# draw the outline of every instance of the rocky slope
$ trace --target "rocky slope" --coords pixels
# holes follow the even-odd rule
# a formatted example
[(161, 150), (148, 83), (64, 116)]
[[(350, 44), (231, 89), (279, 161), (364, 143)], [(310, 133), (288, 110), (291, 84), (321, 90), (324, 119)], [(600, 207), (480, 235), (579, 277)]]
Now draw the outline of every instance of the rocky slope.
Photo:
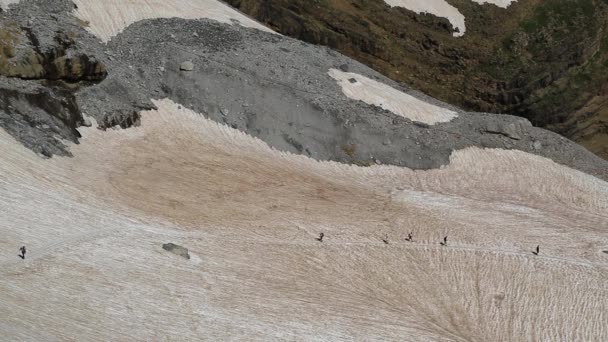
[[(107, 16), (115, 19), (112, 10), (116, 5), (101, 6), (78, 17), (74, 15), (75, 5), (69, 1), (55, 0), (54, 2), (28, 1), (11, 10), (0, 19), (3, 26), (16, 31), (16, 39), (6, 41), (14, 50), (39, 51), (39, 56), (54, 55), (83, 56), (84, 60), (95, 61), (95, 67), (62, 70), (78, 70), (76, 74), (62, 74), (67, 80), (56, 80), (55, 74), (42, 71), (40, 80), (10, 75), (0, 85), (6, 94), (3, 117), (0, 124), (26, 145), (44, 155), (69, 154), (62, 141), (77, 141), (78, 133), (75, 129), (86, 122), (83, 114), (94, 118), (102, 129), (118, 126), (125, 128), (139, 123), (139, 110), (155, 108), (150, 99), (165, 96), (194, 110), (208, 114), (211, 118), (260, 138), (279, 149), (308, 155), (319, 160), (333, 160), (366, 165), (381, 163), (420, 169), (435, 168), (447, 164), (451, 152), (470, 146), (516, 149), (548, 157), (560, 163), (606, 179), (608, 170), (599, 159), (578, 146), (544, 130), (533, 127), (525, 120), (514, 117), (465, 112), (451, 107), (458, 115), (452, 120), (432, 125), (415, 122), (382, 107), (380, 103), (365, 103), (347, 98), (338, 84), (328, 73), (332, 69), (352, 72), (393, 87), (397, 93), (403, 91), (441, 108), (449, 106), (405, 88), (358, 63), (325, 48), (309, 46), (275, 34), (225, 28), (221, 25), (196, 21), (158, 19), (137, 22), (137, 17), (109, 24), (95, 20), (101, 11), (108, 11)], [(37, 94), (41, 92), (53, 102), (66, 103), (69, 110), (51, 110), (37, 102), (18, 101), (13, 94)], [(197, 72), (184, 73), (178, 69), (183, 61), (193, 61)], [(116, 35), (105, 45), (87, 31), (90, 30), (105, 39), (105, 32)], [(58, 37), (70, 37), (77, 42), (65, 45)], [(22, 65), (16, 53), (9, 65)], [(46, 70), (34, 62), (26, 68)], [(87, 4), (86, 0), (78, 0), (78, 4)], [(34, 95), (19, 95), (27, 99)]]
[[(271, 32), (223, 3), (213, 0), (10, 0), (16, 4), (0, 15), (0, 29), (11, 32), (4, 41), (5, 74), (0, 75), (0, 311), (0, 336), (9, 341), (282, 340), (333, 341), (353, 340), (412, 341), (521, 341), (533, 337), (543, 341), (607, 341), (608, 243), (604, 229), (608, 218), (608, 162), (555, 133), (534, 126), (522, 117), (464, 111), (408, 88), (335, 51)], [(17, 256), (20, 246), (27, 246), (27, 255)]]
[(447, 0), (466, 17), (466, 33), (460, 37), (452, 37), (452, 26), (448, 20), (428, 14), (418, 14), (405, 8), (391, 7), (382, 0), (337, 0), (319, 1), (291, 0), (228, 0), (227, 2), (282, 33), (311, 43), (329, 46), (368, 65), (394, 80), (406, 83), (432, 96), (469, 110), (498, 113), (506, 113), (526, 117), (536, 125), (548, 128), (576, 141), (602, 157), (608, 158), (608, 113), (603, 105), (608, 97), (606, 86), (608, 82), (608, 2), (601, 0), (570, 1), (566, 0), (520, 0), (505, 8), (464, 0)]

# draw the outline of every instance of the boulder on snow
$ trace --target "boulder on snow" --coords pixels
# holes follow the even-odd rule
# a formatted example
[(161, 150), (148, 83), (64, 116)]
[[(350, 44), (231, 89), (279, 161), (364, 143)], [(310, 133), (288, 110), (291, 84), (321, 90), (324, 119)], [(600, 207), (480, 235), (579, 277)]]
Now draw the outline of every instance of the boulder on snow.
[(163, 244), (162, 248), (167, 251), (184, 258), (189, 260), (190, 258), (189, 252), (187, 248), (171, 243), (166, 243), (168, 244)]

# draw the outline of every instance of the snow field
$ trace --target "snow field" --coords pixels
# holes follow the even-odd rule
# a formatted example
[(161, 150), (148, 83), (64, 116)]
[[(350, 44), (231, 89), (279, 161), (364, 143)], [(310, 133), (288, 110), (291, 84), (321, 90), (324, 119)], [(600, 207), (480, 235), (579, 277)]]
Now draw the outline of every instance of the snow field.
[[(471, 148), (453, 153), (450, 164), (440, 170), (418, 171), (388, 166), (358, 167), (314, 160), (273, 150), (260, 140), (211, 121), (168, 100), (154, 101), (159, 110), (142, 113), (142, 126), (124, 130), (82, 129), (82, 143), (71, 147), (74, 158), (41, 159), (0, 131), (0, 207), (0, 227), (0, 306), (10, 314), (0, 316), (1, 335), (10, 340), (118, 340), (217, 339), (396, 340), (524, 340), (534, 335), (538, 340), (607, 340), (608, 262), (599, 248), (607, 245), (604, 228), (608, 218), (608, 183), (524, 152)], [(194, 257), (187, 260), (161, 250), (162, 243), (173, 242), (188, 248)], [(21, 244), (29, 246), (28, 258), (23, 262), (16, 255)], [(535, 257), (529, 252), (541, 243), (541, 256)], [(327, 236), (322, 244), (314, 239), (321, 231)], [(402, 240), (413, 231), (414, 243)], [(437, 244), (447, 234), (448, 247)], [(380, 242), (386, 234), (391, 244)]]
[(89, 23), (88, 29), (102, 40), (106, 42), (130, 25), (138, 21), (149, 19), (177, 17), (187, 19), (199, 19), (206, 18), (215, 20), (223, 23), (234, 24), (235, 21), (244, 26), (274, 33), (275, 32), (217, 0), (106, 0), (102, 1), (94, 0), (73, 0), (78, 7), (73, 14), (80, 19)]

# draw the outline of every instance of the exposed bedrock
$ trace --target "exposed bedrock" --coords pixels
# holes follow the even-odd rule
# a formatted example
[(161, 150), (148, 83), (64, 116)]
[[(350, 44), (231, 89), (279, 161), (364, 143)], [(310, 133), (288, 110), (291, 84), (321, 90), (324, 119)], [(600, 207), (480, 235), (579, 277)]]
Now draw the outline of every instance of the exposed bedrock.
[(30, 27), (16, 27), (14, 23), (7, 22), (0, 33), (0, 75), (10, 77), (35, 80), (62, 80), (70, 82), (89, 81), (101, 81), (107, 76), (106, 67), (93, 56), (83, 53), (74, 48), (76, 43), (74, 39), (76, 35), (72, 32), (56, 32), (50, 44), (41, 44), (36, 32)]
[[(75, 96), (79, 89), (93, 85), (104, 80), (107, 75), (106, 67), (95, 57), (95, 53), (84, 44), (82, 38), (89, 36), (84, 30), (80, 22), (69, 16), (69, 11), (73, 5), (68, 1), (59, 0), (44, 2), (32, 1), (14, 6), (11, 10), (0, 14), (0, 126), (32, 150), (46, 157), (54, 155), (69, 155), (68, 147), (62, 141), (77, 143), (80, 135), (76, 128), (82, 125), (90, 125), (89, 121), (84, 119)], [(109, 122), (102, 120), (100, 126), (119, 124), (124, 127), (130, 126), (122, 122), (116, 123), (109, 118)]]
[(9, 80), (5, 78), (0, 78), (1, 85), (0, 90), (0, 126), (29, 148), (46, 157), (54, 155), (69, 155), (68, 149), (61, 140), (77, 143), (80, 136), (76, 128), (86, 123), (79, 110), (72, 91), (38, 85), (20, 80)]

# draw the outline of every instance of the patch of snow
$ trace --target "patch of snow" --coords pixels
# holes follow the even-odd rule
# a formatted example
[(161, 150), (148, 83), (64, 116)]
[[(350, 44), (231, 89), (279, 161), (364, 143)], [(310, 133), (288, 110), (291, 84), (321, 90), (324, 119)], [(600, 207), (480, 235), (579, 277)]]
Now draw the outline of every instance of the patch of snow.
[(88, 30), (106, 42), (130, 25), (138, 21), (148, 19), (176, 17), (186, 19), (198, 19), (207, 18), (229, 24), (238, 24), (268, 32), (277, 33), (253, 20), (227, 5), (217, 0), (98, 0), (73, 0), (78, 7), (74, 13), (76, 17), (89, 23)]
[[(458, 37), (463, 36), (466, 30), (465, 17), (457, 8), (451, 5), (446, 0), (384, 0), (387, 4), (393, 7), (402, 7), (418, 13), (427, 13), (448, 19), (454, 28), (459, 30), (453, 33), (453, 36)], [(513, 2), (518, 0), (471, 0), (479, 4), (490, 3), (502, 8), (506, 8)]]
[(465, 17), (457, 8), (451, 5), (444, 0), (384, 0), (387, 4), (393, 7), (402, 7), (418, 13), (428, 13), (440, 17), (447, 18), (455, 29), (458, 29), (458, 32), (454, 32), (453, 36), (458, 37), (463, 36), (466, 30), (465, 23)]
[(414, 121), (425, 123), (431, 125), (443, 122), (448, 122), (457, 117), (457, 112), (431, 104), (382, 83), (358, 74), (346, 72), (336, 69), (331, 69), (328, 74), (337, 81), (346, 96), (352, 99), (359, 100), (372, 105), (377, 105), (394, 113)]
[(497, 6), (502, 8), (506, 8), (510, 6), (512, 2), (516, 2), (518, 0), (471, 0), (479, 4), (490, 3), (488, 4), (493, 4)]

